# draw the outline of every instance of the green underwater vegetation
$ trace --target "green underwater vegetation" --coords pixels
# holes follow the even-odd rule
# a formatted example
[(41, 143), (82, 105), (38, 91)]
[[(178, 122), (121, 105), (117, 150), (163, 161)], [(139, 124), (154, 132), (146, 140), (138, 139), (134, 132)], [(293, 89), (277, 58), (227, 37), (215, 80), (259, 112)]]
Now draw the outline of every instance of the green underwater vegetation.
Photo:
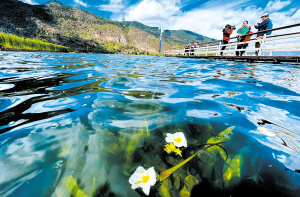
[[(132, 131), (128, 130), (121, 131), (113, 138), (111, 131), (101, 131), (104, 138), (102, 142), (99, 146), (100, 150), (114, 158), (123, 156), (123, 164), (121, 164), (121, 168), (132, 189), (141, 195), (160, 196), (164, 197), (171, 196), (191, 196), (193, 188), (202, 183), (206, 179), (210, 179), (211, 175), (214, 174), (217, 168), (220, 172), (218, 176), (213, 182), (214, 186), (220, 189), (228, 189), (238, 184), (240, 180), (240, 165), (242, 165), (242, 158), (240, 154), (232, 155), (228, 154), (224, 145), (229, 141), (234, 127), (230, 127), (215, 136), (212, 136), (204, 143), (187, 136), (182, 132), (166, 133), (162, 131), (168, 128), (161, 128), (162, 130), (154, 132), (150, 132), (148, 126), (148, 121), (145, 119), (140, 127)], [(80, 197), (96, 196), (97, 190), (96, 175), (90, 178), (94, 186), (91, 186), (92, 190), (82, 190), (80, 187), (80, 182), (76, 181), (76, 177), (67, 174), (61, 180), (55, 191), (55, 196), (63, 196), (67, 193), (73, 196)], [(66, 157), (73, 151), (71, 147), (68, 145), (61, 149), (59, 155), (62, 157)], [(197, 162), (197, 169), (190, 170)], [(79, 157), (72, 162), (79, 162)], [(70, 168), (71, 163), (65, 167)], [(223, 183), (225, 188), (221, 188)], [(178, 131), (179, 128), (174, 130)]]

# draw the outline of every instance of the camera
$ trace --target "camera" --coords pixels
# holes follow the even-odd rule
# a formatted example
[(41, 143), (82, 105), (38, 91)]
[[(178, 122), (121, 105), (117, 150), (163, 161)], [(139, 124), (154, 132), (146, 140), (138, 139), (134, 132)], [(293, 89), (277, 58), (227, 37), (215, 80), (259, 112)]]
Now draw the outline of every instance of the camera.
[(227, 29), (231, 30), (231, 29), (235, 30), (236, 28), (237, 27), (227, 24), (225, 27), (224, 32), (226, 28)]
[(229, 24), (227, 24), (223, 30), (222, 29), (223, 34), (229, 34), (226, 32), (233, 30), (231, 29), (235, 30), (236, 28), (236, 27)]

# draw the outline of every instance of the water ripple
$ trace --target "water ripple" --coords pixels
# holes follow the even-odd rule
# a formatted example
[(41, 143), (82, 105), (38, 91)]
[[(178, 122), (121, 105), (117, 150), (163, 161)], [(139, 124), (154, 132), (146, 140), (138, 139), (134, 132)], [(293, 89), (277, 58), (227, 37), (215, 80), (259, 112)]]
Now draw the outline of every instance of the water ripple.
[[(220, 191), (230, 194), (244, 195), (244, 191), (276, 194), (286, 196), (296, 196), (300, 191), (299, 179), (300, 159), (300, 113), (298, 109), (300, 105), (300, 69), (298, 64), (280, 64), (244, 63), (209, 60), (172, 58), (144, 56), (51, 53), (1, 52), (0, 57), (0, 167), (0, 196), (34, 196), (38, 190), (41, 196), (75, 196), (74, 191), (79, 191), (88, 196), (106, 195), (139, 196), (139, 190), (132, 190), (128, 182), (130, 175), (137, 166), (154, 166), (157, 171), (165, 170), (181, 160), (163, 151), (166, 133), (184, 132), (190, 147), (183, 149), (183, 158), (187, 158), (194, 148), (206, 143), (210, 139), (220, 139), (229, 140), (223, 145), (231, 162), (218, 162), (223, 156), (210, 154), (214, 159), (214, 168), (197, 158), (172, 176), (168, 190), (172, 194), (178, 194), (183, 188), (187, 188), (187, 180), (198, 179), (199, 185), (194, 188), (216, 194)], [(235, 126), (234, 130), (227, 135), (217, 136), (229, 126)], [(151, 191), (153, 195), (160, 195), (159, 189), (154, 187)], [(231, 164), (238, 161), (240, 164), (231, 169)], [(71, 182), (76, 184), (69, 188)]]

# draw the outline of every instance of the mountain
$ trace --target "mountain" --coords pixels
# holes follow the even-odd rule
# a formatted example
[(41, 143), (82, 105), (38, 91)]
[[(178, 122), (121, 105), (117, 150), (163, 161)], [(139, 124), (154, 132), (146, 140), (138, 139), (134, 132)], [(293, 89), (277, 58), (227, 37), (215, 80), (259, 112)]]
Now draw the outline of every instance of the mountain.
[[(166, 42), (174, 45), (175, 44), (183, 45), (184, 46), (195, 42), (199, 42), (199, 43), (203, 42), (207, 42), (215, 40), (198, 34), (194, 32), (186, 30), (164, 30), (163, 34), (163, 38)], [(156, 37), (160, 37), (160, 29), (157, 28), (159, 27), (152, 27), (148, 26), (136, 21), (123, 21), (122, 24), (136, 27)]]
[[(109, 20), (96, 15), (82, 9), (63, 5), (63, 4), (56, 1), (51, 1), (42, 5), (32, 5), (16, 0), (0, 0), (0, 31), (28, 38), (36, 39), (69, 47), (74, 51), (83, 52), (108, 53), (126, 53), (133, 54), (142, 53), (153, 54), (158, 53), (159, 39), (159, 32), (158, 28), (151, 27), (135, 22), (126, 22), (122, 23)], [(163, 39), (162, 50), (199, 41), (202, 36), (191, 32), (182, 30), (176, 31), (171, 31), (165, 30)]]

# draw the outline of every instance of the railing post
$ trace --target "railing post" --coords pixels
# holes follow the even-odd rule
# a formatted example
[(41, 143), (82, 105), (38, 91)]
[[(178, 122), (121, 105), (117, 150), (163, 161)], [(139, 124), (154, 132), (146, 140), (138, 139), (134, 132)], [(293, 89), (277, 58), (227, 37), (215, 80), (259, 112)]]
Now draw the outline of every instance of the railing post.
[[(271, 50), (269, 55), (272, 56), (273, 56), (272, 52), (274, 51)], [(273, 40), (273, 47), (275, 47), (275, 44)]]
[[(222, 42), (221, 41), (218, 47), (218, 55), (220, 55), (221, 51), (221, 46)], [(217, 55), (217, 54), (216, 53), (216, 55)]]
[(264, 34), (263, 39), (262, 38), (261, 42), (258, 55), (261, 56), (262, 52), (262, 49), (264, 45), (264, 43), (266, 39), (266, 34)]
[(234, 49), (233, 56), (234, 56), (237, 50), (238, 41), (237, 43), (236, 41), (235, 47), (235, 51)]
[(206, 52), (206, 56), (208, 56), (208, 47), (209, 45), (207, 43)]

